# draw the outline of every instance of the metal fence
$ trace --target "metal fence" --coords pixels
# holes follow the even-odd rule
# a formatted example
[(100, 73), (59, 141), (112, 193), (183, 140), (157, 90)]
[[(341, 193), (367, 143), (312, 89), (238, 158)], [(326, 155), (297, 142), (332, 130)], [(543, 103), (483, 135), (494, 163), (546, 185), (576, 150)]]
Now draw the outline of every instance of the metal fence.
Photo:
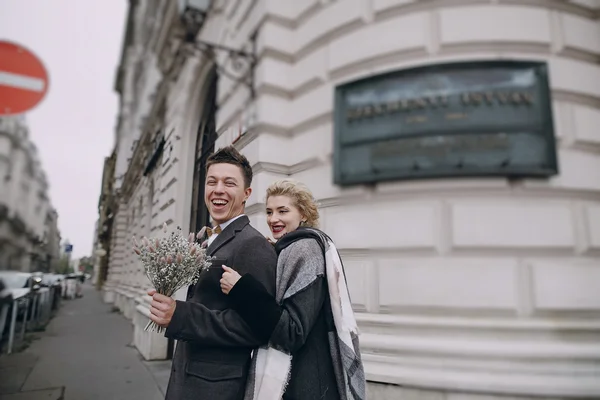
[[(60, 287), (55, 286), (51, 287), (43, 287), (35, 291), (28, 289), (12, 289), (12, 300), (1, 306), (0, 315), (0, 336), (4, 340), (4, 335), (8, 335), (7, 355), (12, 353), (16, 334), (20, 334), (20, 340), (24, 339), (26, 331), (36, 329), (47, 324), (51, 317), (53, 309), (58, 308), (60, 299), (62, 294)], [(5, 329), (8, 322), (8, 333), (5, 333)], [(21, 322), (20, 327), (16, 329), (19, 321)], [(10, 310), (10, 321), (7, 320)]]

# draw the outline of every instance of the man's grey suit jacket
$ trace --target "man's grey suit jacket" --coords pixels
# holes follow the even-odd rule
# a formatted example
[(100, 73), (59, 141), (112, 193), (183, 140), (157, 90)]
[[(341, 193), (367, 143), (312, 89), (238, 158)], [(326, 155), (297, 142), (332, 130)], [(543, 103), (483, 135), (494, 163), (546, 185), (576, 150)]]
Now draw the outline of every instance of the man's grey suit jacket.
[(243, 398), (251, 351), (264, 343), (258, 339), (236, 311), (232, 310), (230, 298), (221, 292), (220, 281), (223, 271), (222, 264), (232, 267), (241, 274), (250, 273), (263, 284), (272, 295), (275, 291), (275, 287), (277, 256), (273, 247), (257, 230), (250, 225), (248, 216), (241, 216), (226, 227), (207, 249), (208, 254), (216, 258), (209, 270), (202, 272), (197, 283), (188, 289), (187, 301), (177, 301), (175, 312), (165, 333), (166, 337), (178, 340), (165, 400), (238, 400)]

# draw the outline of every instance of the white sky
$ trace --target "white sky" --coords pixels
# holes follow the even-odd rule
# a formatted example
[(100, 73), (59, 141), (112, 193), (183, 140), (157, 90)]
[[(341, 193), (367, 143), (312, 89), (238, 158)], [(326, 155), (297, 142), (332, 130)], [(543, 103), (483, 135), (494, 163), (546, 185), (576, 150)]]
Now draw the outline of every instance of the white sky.
[(0, 40), (13, 41), (29, 49), (41, 59), (50, 75), (49, 91), (41, 104), (27, 114), (30, 136), (38, 148), (42, 164), (50, 182), (50, 198), (59, 215), (59, 227), (63, 240), (68, 239), (74, 245), (73, 257), (91, 255), (94, 225), (98, 215), (97, 207), (100, 190), (104, 157), (109, 155), (113, 146), (118, 103), (118, 98), (113, 89), (114, 77), (119, 60), (128, 1), (122, 0), (0, 0)]

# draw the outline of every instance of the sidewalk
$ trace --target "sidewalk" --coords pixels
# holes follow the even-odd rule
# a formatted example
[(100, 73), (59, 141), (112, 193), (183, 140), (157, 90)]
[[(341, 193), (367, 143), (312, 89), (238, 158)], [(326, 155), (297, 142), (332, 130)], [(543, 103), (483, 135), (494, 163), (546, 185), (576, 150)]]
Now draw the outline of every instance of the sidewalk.
[(58, 314), (49, 324), (44, 332), (37, 333), (39, 340), (34, 340), (30, 347), (21, 353), (0, 355), (0, 400), (94, 400), (98, 399), (123, 400), (163, 400), (171, 362), (144, 362), (137, 350), (129, 345), (132, 339), (132, 325), (121, 314), (111, 311), (111, 306), (102, 303), (99, 293), (86, 283), (83, 298), (63, 302)]

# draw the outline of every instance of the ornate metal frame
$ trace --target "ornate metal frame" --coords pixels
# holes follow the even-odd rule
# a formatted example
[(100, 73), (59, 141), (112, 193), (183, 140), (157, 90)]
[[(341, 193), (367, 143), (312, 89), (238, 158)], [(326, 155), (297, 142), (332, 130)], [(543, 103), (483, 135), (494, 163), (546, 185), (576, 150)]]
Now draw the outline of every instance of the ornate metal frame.
[[(254, 80), (254, 75), (257, 58), (255, 54), (256, 46), (255, 36), (252, 37), (252, 52), (232, 48), (219, 44), (196, 40), (196, 36), (203, 24), (206, 16), (204, 12), (190, 8), (186, 8), (182, 15), (182, 21), (185, 28), (184, 42), (192, 46), (206, 55), (215, 63), (218, 73), (234, 81), (246, 85), (250, 91), (251, 99), (255, 97)], [(217, 60), (216, 53), (218, 52), (227, 53), (227, 58), (221, 63)]]

